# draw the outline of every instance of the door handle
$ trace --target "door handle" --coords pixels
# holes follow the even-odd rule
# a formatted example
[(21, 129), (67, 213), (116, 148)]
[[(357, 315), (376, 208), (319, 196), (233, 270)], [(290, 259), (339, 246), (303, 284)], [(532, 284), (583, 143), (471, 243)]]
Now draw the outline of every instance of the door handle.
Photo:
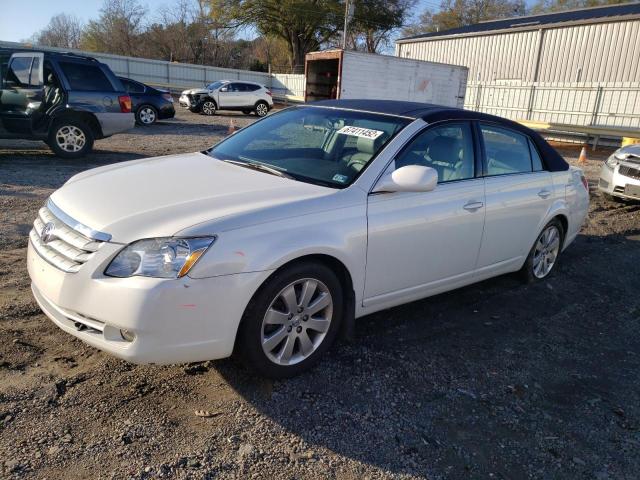
[(466, 204), (463, 207), (465, 210), (473, 212), (483, 207), (485, 203), (478, 201), (471, 201)]
[(538, 196), (539, 196), (544, 199), (548, 198), (551, 194), (551, 191), (547, 190), (548, 189), (544, 189), (539, 192), (538, 191)]

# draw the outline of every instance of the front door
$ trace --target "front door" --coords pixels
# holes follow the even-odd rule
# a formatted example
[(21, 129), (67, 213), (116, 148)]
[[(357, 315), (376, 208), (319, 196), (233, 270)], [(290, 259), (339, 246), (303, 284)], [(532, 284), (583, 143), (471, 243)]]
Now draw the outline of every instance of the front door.
[(428, 127), (418, 134), (398, 156), (391, 169), (413, 164), (433, 167), (438, 173), (439, 183), (433, 191), (416, 193), (408, 192), (370, 194), (368, 202), (368, 241), (364, 306), (391, 305), (419, 298), (469, 282), (475, 269), (484, 223), (484, 179), (476, 175), (476, 165), (471, 125), (466, 122), (449, 122)]
[(39, 111), (43, 97), (43, 53), (16, 53), (11, 56), (5, 72), (0, 93), (0, 134), (4, 136), (27, 136), (31, 134), (34, 113)]

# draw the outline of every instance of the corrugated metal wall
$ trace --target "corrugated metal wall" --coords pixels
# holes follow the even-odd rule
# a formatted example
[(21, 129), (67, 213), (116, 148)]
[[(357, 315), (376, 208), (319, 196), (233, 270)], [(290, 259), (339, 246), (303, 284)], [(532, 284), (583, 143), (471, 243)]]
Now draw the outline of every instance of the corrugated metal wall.
[[(493, 81), (507, 79), (548, 82), (640, 82), (640, 20), (630, 20), (553, 28), (453, 38), (435, 38), (431, 40), (396, 44), (396, 55), (407, 58), (464, 65), (470, 69), (469, 76), (470, 81)], [(537, 79), (535, 75), (538, 49), (541, 53)]]

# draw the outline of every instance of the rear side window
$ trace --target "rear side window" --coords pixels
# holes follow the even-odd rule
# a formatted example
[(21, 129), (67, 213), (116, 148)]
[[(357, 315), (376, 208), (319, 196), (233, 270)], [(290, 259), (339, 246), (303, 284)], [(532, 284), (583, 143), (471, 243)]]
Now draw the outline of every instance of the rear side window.
[[(520, 173), (533, 172), (531, 153), (529, 145), (530, 140), (526, 136), (510, 130), (492, 126), (484, 125), (480, 126), (484, 142), (485, 154), (487, 166), (487, 176)], [(537, 161), (541, 163), (539, 157)]]
[(99, 67), (94, 65), (90, 65), (71, 62), (58, 62), (69, 83), (72, 90), (87, 91), (106, 91), (110, 92), (114, 91), (113, 85)]
[[(40, 86), (38, 75), (39, 62), (39, 58), (29, 57), (14, 57), (11, 61), (8, 67), (6, 80), (11, 86), (26, 88), (35, 88)], [(33, 63), (33, 74), (31, 74), (32, 68), (32, 61)]]
[(143, 85), (137, 82), (132, 81), (128, 80), (121, 80), (127, 92), (132, 93), (144, 93), (145, 89)]
[(533, 171), (541, 171), (545, 170), (540, 156), (537, 149), (531, 140), (529, 138), (529, 146), (531, 154)]
[(256, 91), (260, 89), (261, 87), (258, 85), (249, 84), (245, 84), (247, 91)]

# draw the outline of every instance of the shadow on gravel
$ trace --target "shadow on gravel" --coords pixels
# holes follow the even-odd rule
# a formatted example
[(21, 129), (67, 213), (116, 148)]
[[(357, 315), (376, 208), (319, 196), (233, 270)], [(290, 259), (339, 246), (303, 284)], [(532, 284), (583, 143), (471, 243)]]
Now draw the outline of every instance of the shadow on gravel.
[(309, 443), (396, 474), (410, 474), (434, 478), (626, 478), (640, 469), (637, 450), (640, 432), (640, 307), (638, 270), (629, 266), (640, 264), (640, 242), (632, 235), (580, 236), (562, 258), (555, 273), (546, 281), (524, 286), (513, 274), (361, 318), (357, 324), (358, 335), (353, 343), (337, 345), (316, 369), (292, 380), (271, 382), (251, 377), (232, 362), (217, 362), (217, 368), (233, 388), (264, 414)]
[(146, 127), (136, 127), (134, 131), (128, 132), (133, 134), (145, 136), (162, 135), (162, 136), (169, 135), (208, 136), (214, 134), (219, 134), (228, 130), (228, 126), (224, 125), (220, 125), (203, 123), (181, 123), (159, 122), (155, 125)]

